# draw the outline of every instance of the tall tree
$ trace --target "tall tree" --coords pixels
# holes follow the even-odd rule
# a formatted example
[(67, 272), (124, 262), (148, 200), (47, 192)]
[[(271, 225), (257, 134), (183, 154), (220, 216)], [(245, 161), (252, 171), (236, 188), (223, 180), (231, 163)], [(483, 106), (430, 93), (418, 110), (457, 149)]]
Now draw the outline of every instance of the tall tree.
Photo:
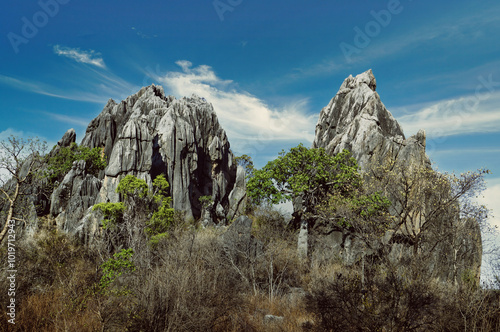
[(20, 206), (22, 201), (30, 194), (30, 188), (26, 185), (29, 181), (36, 180), (37, 176), (42, 164), (42, 156), (46, 149), (46, 142), (42, 142), (37, 138), (31, 138), (25, 139), (11, 136), (5, 140), (0, 141), (0, 189), (1, 203), (0, 207), (6, 207), (7, 212), (3, 221), (5, 222), (0, 233), (0, 243), (2, 243), (8, 228), (9, 221), (12, 220), (26, 222), (26, 218), (27, 210), (26, 206)]
[(308, 149), (301, 144), (296, 147), (291, 148), (289, 152), (282, 151), (277, 159), (269, 162), (261, 170), (254, 170), (253, 175), (248, 181), (247, 186), (248, 194), (257, 205), (263, 202), (276, 204), (292, 200), (300, 200), (301, 210), (296, 211), (301, 217), (314, 214), (316, 205), (329, 193), (337, 193), (341, 195), (348, 195), (361, 185), (361, 178), (358, 172), (358, 166), (356, 161), (347, 150), (333, 156), (328, 155), (324, 149)]

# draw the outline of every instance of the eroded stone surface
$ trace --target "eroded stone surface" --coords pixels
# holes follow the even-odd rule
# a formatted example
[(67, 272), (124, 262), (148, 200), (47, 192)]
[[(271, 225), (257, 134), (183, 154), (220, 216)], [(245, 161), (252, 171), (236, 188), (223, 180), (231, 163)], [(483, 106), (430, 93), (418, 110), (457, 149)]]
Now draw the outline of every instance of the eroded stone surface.
[(85, 203), (80, 204), (83, 210), (89, 200), (83, 197), (76, 198), (83, 189), (77, 188), (99, 188), (98, 193), (92, 193), (94, 198), (93, 204), (101, 202), (118, 202), (120, 198), (116, 191), (120, 179), (130, 174), (145, 180), (149, 185), (158, 174), (165, 174), (170, 186), (173, 207), (177, 210), (185, 211), (187, 218), (200, 218), (202, 208), (198, 198), (202, 196), (211, 196), (214, 203), (210, 215), (215, 223), (225, 222), (226, 217), (233, 218), (241, 211), (246, 192), (244, 177), (235, 165), (226, 134), (219, 123), (213, 107), (206, 100), (195, 95), (178, 100), (171, 96), (165, 96), (163, 87), (152, 85), (118, 103), (110, 99), (103, 110), (89, 125), (81, 144), (90, 148), (101, 147), (108, 164), (107, 168), (99, 174), (99, 179), (89, 179), (83, 174), (78, 173), (79, 168), (74, 167), (54, 193), (58, 200), (50, 210), (64, 229), (75, 230), (70, 224), (81, 216), (69, 217), (73, 201), (80, 200)]
[[(316, 136), (313, 144), (313, 148), (323, 148), (330, 154), (334, 155), (345, 149), (349, 150), (357, 161), (362, 171), (367, 171), (390, 160), (394, 161), (395, 166), (431, 168), (430, 160), (425, 152), (426, 142), (425, 132), (421, 129), (416, 135), (406, 138), (401, 127), (384, 105), (376, 91), (376, 81), (371, 69), (359, 75), (346, 78), (336, 95), (325, 108), (321, 111), (316, 129)], [(467, 238), (459, 238), (455, 235), (439, 244), (434, 250), (433, 259), (429, 267), (438, 276), (444, 279), (453, 280), (468, 269), (478, 276), (481, 264), (481, 235), (478, 225), (469, 225)], [(314, 253), (316, 259), (339, 259), (348, 264), (352, 264), (360, 260), (362, 255), (372, 255), (374, 250), (368, 251), (359, 240), (333, 224), (317, 223), (312, 231), (316, 236), (308, 241), (315, 249)], [(399, 234), (387, 234), (384, 241), (392, 243), (390, 256), (393, 260), (413, 255), (409, 245), (397, 240)], [(451, 209), (443, 219), (459, 219), (456, 210)], [(451, 243), (463, 243), (459, 251), (455, 251)], [(396, 215), (399, 208), (396, 203), (392, 208), (392, 213)], [(438, 228), (430, 232), (441, 232)], [(429, 204), (436, 198), (430, 197)], [(478, 224), (475, 220), (468, 222)]]

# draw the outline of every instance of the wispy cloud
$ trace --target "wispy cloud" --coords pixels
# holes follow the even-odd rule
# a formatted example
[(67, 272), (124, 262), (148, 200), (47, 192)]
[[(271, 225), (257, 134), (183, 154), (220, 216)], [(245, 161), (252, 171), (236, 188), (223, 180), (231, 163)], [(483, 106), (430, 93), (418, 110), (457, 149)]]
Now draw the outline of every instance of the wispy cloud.
[[(498, 16), (500, 12), (497, 8), (488, 8), (487, 10), (481, 11), (474, 15), (464, 15), (453, 12), (417, 27), (410, 27), (405, 30), (393, 30), (390, 25), (382, 29), (379, 35), (370, 38), (368, 45), (361, 48), (356, 47), (354, 40), (356, 33), (352, 28), (343, 42), (355, 47), (359, 51), (346, 58), (340, 48), (340, 44), (336, 46), (332, 55), (308, 67), (296, 69), (288, 77), (298, 79), (303, 77), (320, 76), (334, 73), (361, 64), (373, 64), (376, 60), (410, 52), (430, 42), (441, 45), (469, 43), (482, 35), (482, 30), (486, 27), (494, 28), (499, 26)], [(409, 15), (411, 10), (408, 6), (399, 16)], [(357, 25), (361, 30), (367, 22)]]
[(44, 114), (48, 116), (57, 121), (62, 122), (68, 124), (75, 125), (83, 127), (87, 127), (90, 121), (90, 119), (88, 119), (72, 116), (60, 114), (58, 114), (50, 112), (41, 112)]
[[(492, 132), (500, 132), (500, 91), (496, 91), (440, 101), (427, 106), (416, 111), (398, 118), (399, 121), (407, 134), (414, 134), (420, 129), (425, 129), (428, 137), (441, 137), (464, 134)], [(407, 108), (413, 108), (411, 105)]]
[(442, 155), (462, 155), (467, 154), (465, 155), (476, 154), (496, 154), (500, 153), (500, 148), (489, 148), (485, 149), (477, 148), (469, 149), (457, 149), (439, 150), (433, 151), (433, 156)]
[(31, 92), (43, 95), (59, 98), (66, 98), (63, 96), (51, 91), (50, 87), (42, 83), (34, 81), (24, 80), (18, 79), (13, 77), (2, 75), (0, 73), (0, 84), (12, 87), (17, 89)]
[(98, 53), (93, 50), (85, 51), (78, 48), (74, 48), (66, 47), (58, 45), (55, 45), (53, 49), (55, 54), (67, 57), (81, 63), (89, 64), (95, 66), (102, 68), (106, 67), (103, 59), (100, 53)]
[(138, 30), (134, 27), (130, 28), (135, 31), (137, 35), (138, 36), (144, 39), (150, 39), (158, 37), (158, 35), (156, 34), (152, 34), (152, 35), (141, 32), (143, 31)]
[(2, 75), (0, 73), (0, 85), (8, 86), (19, 90), (38, 94), (63, 99), (95, 103), (100, 104), (104, 104), (109, 98), (122, 99), (140, 90), (141, 86), (132, 84), (121, 78), (113, 74), (107, 70), (97, 70), (93, 68), (88, 68), (83, 72), (78, 73), (79, 77), (77, 81), (73, 80), (69, 77), (62, 78), (62, 80), (68, 78), (68, 82), (63, 82), (59, 87), (25, 78), (18, 78)]
[(171, 93), (179, 97), (194, 94), (207, 99), (213, 106), (223, 127), (227, 132), (232, 145), (240, 152), (250, 154), (259, 152), (274, 141), (301, 141), (309, 143), (313, 140), (317, 115), (311, 116), (307, 115), (308, 105), (308, 99), (295, 100), (284, 106), (277, 108), (270, 107), (262, 100), (244, 91), (240, 91), (232, 81), (219, 78), (210, 66), (202, 65), (194, 67), (191, 62), (183, 60), (176, 62), (182, 71), (170, 72), (155, 78)]

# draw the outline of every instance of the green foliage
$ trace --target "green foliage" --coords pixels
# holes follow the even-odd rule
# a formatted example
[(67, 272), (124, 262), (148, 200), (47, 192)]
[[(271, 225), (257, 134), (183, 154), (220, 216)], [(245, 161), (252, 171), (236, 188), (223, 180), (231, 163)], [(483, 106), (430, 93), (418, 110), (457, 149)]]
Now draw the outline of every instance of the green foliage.
[(148, 186), (145, 180), (139, 179), (132, 175), (128, 175), (121, 179), (117, 188), (116, 192), (122, 195), (125, 199), (130, 195), (135, 195), (141, 198), (145, 198), (148, 194)]
[(100, 287), (103, 292), (107, 291), (111, 283), (112, 283), (120, 276), (124, 273), (131, 272), (135, 272), (135, 266), (131, 259), (131, 258), (134, 253), (132, 249), (123, 249), (119, 252), (114, 254), (113, 257), (109, 259), (100, 266), (103, 272), (103, 275), (100, 280)]
[(334, 191), (344, 195), (348, 194), (361, 185), (361, 178), (358, 172), (358, 166), (356, 160), (351, 156), (349, 151), (345, 150), (335, 156), (329, 156), (324, 149), (308, 149), (301, 144), (288, 152), (282, 151), (277, 159), (269, 162), (264, 168), (254, 171), (253, 177), (249, 179), (247, 186), (248, 195), (252, 198), (255, 203), (259, 204), (265, 201), (275, 204), (281, 203), (302, 195), (305, 203), (330, 191)]
[(101, 210), (104, 216), (102, 223), (104, 229), (111, 228), (122, 220), (125, 209), (123, 202), (114, 203), (108, 202), (106, 203), (100, 203), (93, 206), (92, 210)]
[(325, 219), (336, 220), (336, 224), (340, 227), (348, 229), (355, 228), (360, 234), (382, 235), (388, 226), (390, 220), (388, 212), (391, 202), (379, 192), (368, 194), (362, 192), (362, 187), (361, 189), (349, 196), (342, 196), (338, 194), (330, 195), (327, 200), (318, 206), (319, 215)]
[(158, 234), (157, 234), (150, 237), (149, 244), (152, 248), (154, 248), (158, 246), (158, 245), (163, 239), (168, 238), (168, 233), (166, 232)]
[(203, 208), (205, 208), (211, 205), (213, 202), (212, 196), (208, 195), (207, 196), (203, 196), (199, 197), (199, 201)]
[(166, 195), (168, 195), (169, 184), (164, 175), (160, 173), (153, 181), (153, 197), (162, 198), (166, 197)]
[(373, 217), (381, 216), (382, 214), (387, 213), (391, 203), (389, 199), (383, 196), (382, 196), (380, 192), (378, 192), (368, 195), (361, 195), (354, 198), (353, 201), (354, 208), (357, 210), (360, 216), (366, 218), (364, 219), (369, 219)]
[(174, 219), (174, 209), (170, 207), (171, 197), (166, 196), (168, 192), (169, 184), (163, 175), (158, 175), (153, 182), (153, 189), (151, 195), (154, 201), (158, 206), (157, 210), (153, 212), (151, 219), (147, 222), (146, 233), (150, 238), (150, 241), (157, 242), (158, 240), (158, 236), (162, 237), (165, 236)]
[[(146, 222), (145, 233), (151, 241), (157, 243), (160, 238), (165, 236), (174, 219), (174, 209), (170, 206), (172, 199), (168, 195), (169, 185), (164, 175), (157, 176), (153, 181), (151, 188), (148, 187), (147, 182), (132, 175), (128, 175), (120, 181), (116, 191), (125, 198), (129, 198), (137, 204), (152, 210), (151, 218)], [(102, 203), (98, 204), (94, 207), (102, 210), (105, 215), (105, 220), (103, 220), (103, 225), (106, 229), (108, 224), (112, 224), (121, 218), (125, 209), (124, 203)]]
[(469, 269), (465, 269), (462, 273), (461, 278), (463, 285), (472, 289), (477, 287), (477, 280), (476, 275), (473, 270)]
[(253, 177), (255, 168), (252, 160), (250, 156), (243, 154), (243, 155), (235, 157), (234, 159), (237, 165), (239, 165), (245, 168), (246, 174), (246, 178), (248, 179), (252, 177)]
[(79, 160), (84, 160), (86, 163), (85, 171), (90, 174), (97, 176), (100, 170), (104, 170), (107, 165), (105, 158), (102, 154), (102, 149), (97, 147), (92, 149), (84, 146), (79, 146), (75, 143), (73, 143), (68, 147), (64, 147), (59, 150), (56, 155), (48, 159), (48, 171), (45, 176), (52, 182), (61, 181), (63, 178), (71, 169), (73, 162)]
[(154, 212), (151, 218), (147, 223), (146, 232), (150, 237), (160, 234), (165, 233), (169, 230), (168, 229), (172, 223), (174, 216), (174, 209), (170, 207), (170, 197), (166, 198), (161, 204), (158, 208), (158, 210)]

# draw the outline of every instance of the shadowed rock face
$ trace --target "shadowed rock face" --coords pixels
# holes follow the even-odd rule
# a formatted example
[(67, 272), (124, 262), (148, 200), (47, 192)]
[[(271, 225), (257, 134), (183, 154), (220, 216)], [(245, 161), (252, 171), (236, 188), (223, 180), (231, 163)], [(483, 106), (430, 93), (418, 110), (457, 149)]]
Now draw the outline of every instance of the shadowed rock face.
[[(313, 143), (313, 148), (323, 148), (330, 154), (334, 155), (345, 149), (349, 150), (357, 161), (362, 171), (367, 171), (371, 168), (382, 164), (388, 160), (393, 160), (396, 165), (411, 167), (415, 166), (431, 168), (430, 160), (425, 152), (426, 142), (425, 133), (422, 129), (415, 135), (406, 139), (401, 127), (381, 101), (376, 89), (376, 81), (371, 69), (359, 75), (346, 78), (335, 96), (326, 107), (322, 109), (316, 129), (315, 139)], [(471, 219), (469, 227), (470, 231), (467, 238), (461, 238), (465, 235), (451, 235), (452, 239), (445, 240), (435, 250), (434, 259), (429, 267), (438, 276), (444, 279), (453, 280), (467, 269), (474, 271), (478, 277), (481, 264), (481, 236), (478, 223)], [(329, 260), (333, 256), (340, 257), (347, 263), (351, 264), (357, 261), (363, 253), (363, 246), (353, 237), (334, 225), (316, 225), (312, 232), (316, 236), (308, 242), (316, 249), (315, 253)], [(391, 257), (408, 257), (412, 255), (408, 245), (395, 242), (392, 246)], [(445, 216), (442, 223), (438, 227), (446, 227), (451, 220), (458, 220), (458, 213), (454, 211)], [(464, 243), (459, 252), (455, 251), (450, 243)], [(396, 216), (399, 207), (394, 204), (391, 208)], [(430, 197), (426, 204), (431, 204), (435, 197)]]
[[(226, 134), (219, 124), (213, 107), (203, 98), (194, 96), (177, 100), (172, 96), (165, 96), (163, 87), (152, 85), (118, 103), (110, 99), (103, 110), (89, 125), (81, 144), (90, 148), (101, 147), (108, 162), (107, 168), (99, 174), (99, 179), (90, 179), (89, 175), (81, 173), (81, 167), (74, 165), (73, 170), (67, 175), (55, 194), (64, 196), (63, 200), (54, 197), (52, 214), (57, 217), (59, 226), (71, 232), (84, 228), (80, 224), (87, 211), (82, 211), (87, 207), (100, 202), (117, 202), (120, 198), (116, 191), (120, 179), (130, 174), (145, 180), (149, 185), (158, 174), (165, 174), (170, 186), (170, 194), (173, 200), (173, 207), (177, 210), (185, 211), (188, 217), (199, 218), (201, 213), (200, 196), (212, 196), (214, 215), (216, 219), (215, 211), (223, 212), (222, 216), (231, 218), (240, 211), (245, 195), (245, 182), (241, 181)], [(94, 202), (83, 198), (81, 192), (85, 192), (87, 197), (94, 197)], [(81, 208), (76, 210), (73, 201), (78, 203)]]

